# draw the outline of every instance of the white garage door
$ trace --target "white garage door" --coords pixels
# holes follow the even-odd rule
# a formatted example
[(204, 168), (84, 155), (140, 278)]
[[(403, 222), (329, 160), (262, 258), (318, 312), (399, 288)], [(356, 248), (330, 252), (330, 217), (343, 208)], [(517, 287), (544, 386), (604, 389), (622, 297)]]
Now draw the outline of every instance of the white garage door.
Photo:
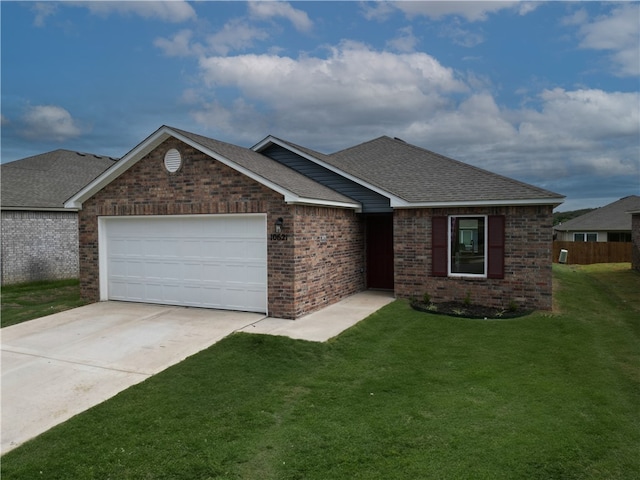
[(267, 255), (265, 215), (199, 215), (187, 216), (100, 217), (100, 247), (101, 297), (105, 299), (259, 312), (267, 312)]

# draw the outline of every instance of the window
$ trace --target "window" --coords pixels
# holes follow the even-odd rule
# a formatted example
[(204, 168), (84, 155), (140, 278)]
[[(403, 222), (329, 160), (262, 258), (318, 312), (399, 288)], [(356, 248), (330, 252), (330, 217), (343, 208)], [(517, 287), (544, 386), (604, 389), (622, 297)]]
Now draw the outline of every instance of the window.
[(471, 217), (451, 216), (449, 219), (449, 272), (453, 275), (486, 275), (486, 244), (485, 240), (486, 236), (486, 217)]
[(433, 216), (432, 221), (432, 276), (477, 276), (491, 278), (504, 278), (505, 250), (505, 215), (490, 215), (488, 216)]
[(632, 242), (631, 233), (629, 232), (608, 232), (607, 234), (607, 238), (609, 242)]
[(574, 233), (574, 241), (577, 242), (597, 242), (597, 233)]

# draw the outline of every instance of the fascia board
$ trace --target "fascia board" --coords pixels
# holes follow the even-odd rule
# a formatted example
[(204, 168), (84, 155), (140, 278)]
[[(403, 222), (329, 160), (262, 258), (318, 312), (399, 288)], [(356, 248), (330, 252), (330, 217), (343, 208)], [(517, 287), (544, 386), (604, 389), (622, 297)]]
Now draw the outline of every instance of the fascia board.
[(21, 211), (44, 212), (77, 212), (77, 209), (73, 208), (59, 207), (27, 207), (29, 206), (22, 207), (8, 206), (0, 207), (0, 211)]
[(337, 208), (354, 209), (356, 213), (360, 213), (362, 209), (361, 203), (340, 202), (315, 199), (300, 197), (292, 195), (293, 196), (285, 196), (284, 201), (289, 204), (308, 205), (331, 207)]
[(274, 137), (269, 136), (254, 146), (252, 150), (258, 152), (266, 147), (270, 144), (275, 144), (284, 148), (308, 160), (341, 176), (381, 195), (389, 199), (392, 204), (396, 203), (400, 205), (408, 203), (405, 200), (392, 194), (361, 179), (345, 172), (338, 168), (302, 151), (297, 149), (286, 143)]
[(128, 153), (114, 165), (108, 169), (73, 196), (65, 202), (64, 207), (70, 209), (82, 209), (82, 203), (113, 181), (141, 159), (173, 134), (173, 132), (167, 127), (163, 126)]
[(565, 197), (556, 197), (547, 199), (525, 199), (503, 200), (464, 201), (448, 202), (404, 202), (401, 204), (391, 202), (391, 208), (439, 208), (462, 207), (485, 207), (508, 206), (525, 206), (548, 205), (558, 206), (564, 202)]

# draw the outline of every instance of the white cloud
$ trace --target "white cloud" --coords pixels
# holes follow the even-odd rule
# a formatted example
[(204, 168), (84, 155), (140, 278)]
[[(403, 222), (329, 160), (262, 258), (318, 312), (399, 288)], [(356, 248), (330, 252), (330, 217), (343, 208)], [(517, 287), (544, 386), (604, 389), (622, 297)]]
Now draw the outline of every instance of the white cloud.
[(482, 34), (473, 32), (471, 30), (461, 27), (460, 22), (455, 19), (454, 20), (441, 27), (441, 35), (451, 39), (455, 44), (469, 48), (474, 47), (484, 42), (484, 38)]
[(170, 39), (162, 38), (156, 38), (153, 43), (164, 52), (164, 54), (170, 57), (179, 57), (195, 55), (201, 54), (203, 49), (202, 45), (191, 43), (193, 32), (188, 29), (184, 29), (173, 35)]
[(70, 113), (65, 109), (61, 107), (52, 105), (40, 105), (29, 108), (23, 118), (25, 127), (22, 133), (27, 138), (39, 140), (52, 140), (61, 142), (77, 136), (82, 132), (76, 124)]
[(222, 29), (214, 34), (209, 36), (207, 40), (209, 51), (217, 54), (226, 55), (231, 51), (236, 51), (246, 49), (253, 46), (255, 40), (266, 40), (269, 36), (267, 32), (251, 25), (242, 19), (233, 19), (224, 25)]
[(471, 22), (486, 20), (490, 14), (505, 9), (510, 9), (517, 8), (521, 15), (528, 13), (534, 9), (528, 2), (506, 1), (489, 2), (483, 1), (398, 1), (391, 4), (404, 12), (408, 17), (422, 16), (426, 16), (433, 19), (440, 19), (447, 16), (457, 16), (462, 17)]
[[(604, 177), (614, 175), (639, 175), (638, 152), (640, 125), (640, 98), (638, 93), (610, 92), (594, 89), (547, 89), (534, 94), (535, 107), (509, 108), (499, 105), (489, 92), (490, 82), (470, 74), (463, 78), (425, 53), (397, 53), (375, 50), (357, 42), (345, 42), (330, 49), (326, 58), (314, 56), (291, 57), (272, 55), (211, 56), (200, 58), (202, 80), (207, 88), (185, 93), (196, 121), (224, 137), (241, 138), (247, 145), (269, 132), (327, 153), (381, 135), (397, 136), (418, 145), (500, 173), (531, 181), (589, 173)], [(218, 87), (237, 92), (234, 101), (226, 102), (216, 95)]]
[(249, 2), (249, 11), (251, 16), (255, 18), (265, 19), (269, 19), (277, 17), (281, 17), (289, 20), (298, 31), (303, 32), (307, 32), (313, 29), (313, 23), (309, 18), (306, 12), (293, 8), (288, 2), (274, 1), (260, 1), (256, 2)]
[[(337, 123), (347, 122), (355, 116), (362, 116), (362, 121), (371, 121), (371, 114), (377, 118), (384, 114), (396, 116), (405, 109), (428, 108), (441, 103), (441, 92), (462, 91), (467, 87), (455, 77), (452, 70), (442, 66), (432, 57), (423, 53), (396, 54), (374, 51), (359, 43), (346, 42), (332, 49), (328, 58), (306, 56), (296, 59), (271, 55), (249, 55), (204, 58), (200, 60), (204, 81), (211, 86), (235, 86), (246, 96), (266, 103), (276, 110), (297, 111), (312, 121), (307, 112), (314, 111), (313, 117), (334, 118)], [(336, 107), (340, 113), (334, 117)]]
[(158, 19), (164, 21), (175, 23), (179, 23), (196, 18), (196, 13), (192, 6), (186, 1), (182, 0), (161, 1), (151, 0), (138, 0), (136, 1), (94, 1), (66, 2), (70, 5), (86, 7), (91, 13), (99, 15), (107, 16), (113, 13), (124, 15), (136, 15), (148, 19)]
[[(580, 48), (611, 51), (611, 59), (615, 67), (615, 73), (620, 76), (635, 76), (640, 75), (640, 4), (634, 2), (621, 5), (612, 9), (609, 15), (599, 17), (590, 23), (583, 23), (579, 30), (579, 35), (581, 37)], [(565, 20), (565, 23), (570, 22), (577, 25), (581, 20), (586, 22), (586, 17), (579, 12)]]
[(31, 8), (31, 9), (35, 14), (34, 22), (33, 22), (35, 26), (40, 27), (44, 26), (45, 22), (47, 18), (55, 13), (57, 7), (55, 3), (51, 2), (35, 2)]
[(410, 26), (399, 29), (397, 38), (393, 38), (387, 42), (387, 45), (393, 49), (399, 52), (413, 52), (418, 44), (418, 38), (413, 34), (413, 30)]

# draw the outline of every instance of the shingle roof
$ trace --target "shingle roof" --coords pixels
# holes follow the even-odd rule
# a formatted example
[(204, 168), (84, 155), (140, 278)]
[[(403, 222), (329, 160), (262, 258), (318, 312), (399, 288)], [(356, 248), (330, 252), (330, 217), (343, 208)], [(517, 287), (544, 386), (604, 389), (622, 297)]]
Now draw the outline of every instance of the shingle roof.
[(640, 196), (634, 195), (630, 195), (607, 205), (596, 209), (554, 227), (555, 230), (564, 231), (631, 231), (632, 216), (629, 211), (636, 210), (640, 210)]
[(476, 202), (522, 200), (536, 200), (547, 201), (557, 199), (559, 204), (564, 196), (506, 177), (476, 167), (407, 143), (401, 140), (384, 136), (324, 157), (321, 159), (346, 172), (411, 203)]
[(23, 209), (40, 209), (63, 208), (65, 201), (114, 164), (116, 160), (110, 157), (59, 149), (1, 165), (1, 204), (2, 208)]
[(304, 198), (354, 204), (354, 200), (335, 191), (307, 177), (284, 165), (250, 149), (223, 142), (172, 127), (167, 127), (184, 136), (261, 177), (268, 181)]

